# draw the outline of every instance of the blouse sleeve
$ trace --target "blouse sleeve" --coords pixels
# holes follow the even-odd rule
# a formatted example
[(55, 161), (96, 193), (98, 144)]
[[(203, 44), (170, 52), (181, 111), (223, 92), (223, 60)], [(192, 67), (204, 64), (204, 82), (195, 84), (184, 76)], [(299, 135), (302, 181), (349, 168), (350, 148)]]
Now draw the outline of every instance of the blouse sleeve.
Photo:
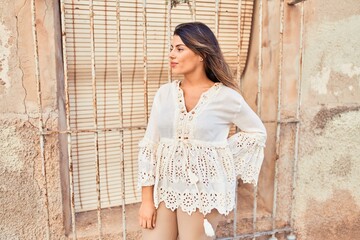
[(264, 150), (266, 139), (266, 130), (261, 120), (245, 101), (240, 95), (240, 109), (234, 114), (233, 123), (241, 130), (228, 139), (230, 149), (233, 155), (235, 166), (236, 175), (241, 178), (246, 183), (252, 183), (253, 185), (257, 185), (259, 175), (264, 156)]
[(150, 186), (154, 185), (155, 181), (156, 159), (156, 153), (157, 145), (159, 141), (159, 134), (157, 122), (158, 114), (158, 92), (157, 92), (154, 99), (149, 119), (147, 127), (143, 139), (139, 143), (138, 166), (138, 187), (146, 186)]

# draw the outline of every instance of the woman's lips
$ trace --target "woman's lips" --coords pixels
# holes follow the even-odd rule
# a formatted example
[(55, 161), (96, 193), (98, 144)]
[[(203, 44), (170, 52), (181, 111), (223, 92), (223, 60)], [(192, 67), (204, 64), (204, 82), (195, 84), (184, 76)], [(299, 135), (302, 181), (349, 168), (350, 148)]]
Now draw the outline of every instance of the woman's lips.
[(178, 64), (175, 62), (171, 62), (170, 65), (172, 67), (174, 67)]

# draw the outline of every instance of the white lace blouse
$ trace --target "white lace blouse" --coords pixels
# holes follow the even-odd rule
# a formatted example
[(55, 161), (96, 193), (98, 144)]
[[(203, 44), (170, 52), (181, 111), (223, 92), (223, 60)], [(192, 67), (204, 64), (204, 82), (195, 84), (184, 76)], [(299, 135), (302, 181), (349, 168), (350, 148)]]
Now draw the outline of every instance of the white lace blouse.
[[(212, 87), (202, 94), (196, 106), (190, 112), (186, 111), (183, 92), (179, 85), (181, 81), (175, 81), (161, 86), (155, 96), (145, 136), (139, 143), (139, 186), (149, 186), (154, 185), (154, 200), (156, 208), (162, 200), (168, 209), (174, 210), (179, 208), (190, 214), (198, 209), (205, 215), (215, 208), (222, 214), (228, 214), (235, 206), (235, 193), (237, 176), (241, 178), (244, 182), (256, 185), (264, 156), (263, 151), (266, 139), (266, 131), (264, 125), (238, 92), (220, 83), (216, 83)], [(228, 138), (229, 130), (233, 122), (241, 131)]]

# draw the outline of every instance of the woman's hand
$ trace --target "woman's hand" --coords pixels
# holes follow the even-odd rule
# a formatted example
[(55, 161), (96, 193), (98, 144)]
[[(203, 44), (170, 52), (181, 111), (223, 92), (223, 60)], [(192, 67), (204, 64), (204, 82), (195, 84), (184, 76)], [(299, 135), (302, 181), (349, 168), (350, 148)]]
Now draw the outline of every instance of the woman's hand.
[(141, 204), (139, 211), (139, 225), (145, 229), (151, 229), (155, 228), (156, 218), (156, 209), (154, 204), (153, 201), (143, 201)]

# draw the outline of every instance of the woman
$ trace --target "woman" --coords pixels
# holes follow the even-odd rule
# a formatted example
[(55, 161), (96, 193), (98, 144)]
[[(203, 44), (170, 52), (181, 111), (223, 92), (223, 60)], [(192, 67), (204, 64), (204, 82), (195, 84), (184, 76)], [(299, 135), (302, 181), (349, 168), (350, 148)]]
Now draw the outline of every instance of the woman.
[[(213, 239), (216, 226), (221, 216), (229, 213), (235, 206), (235, 193), (237, 177), (248, 183), (256, 185), (263, 158), (263, 150), (266, 138), (266, 130), (260, 119), (247, 104), (239, 93), (237, 85), (234, 81), (229, 67), (225, 61), (217, 40), (213, 33), (205, 24), (198, 22), (179, 24), (175, 29), (169, 56), (172, 72), (184, 76), (183, 80), (165, 84), (158, 90), (155, 96), (145, 136), (140, 142), (139, 161), (139, 184), (142, 188), (142, 202), (139, 211), (139, 223), (143, 228), (143, 240), (188, 240)], [(241, 131), (228, 139), (229, 130), (233, 122)]]

